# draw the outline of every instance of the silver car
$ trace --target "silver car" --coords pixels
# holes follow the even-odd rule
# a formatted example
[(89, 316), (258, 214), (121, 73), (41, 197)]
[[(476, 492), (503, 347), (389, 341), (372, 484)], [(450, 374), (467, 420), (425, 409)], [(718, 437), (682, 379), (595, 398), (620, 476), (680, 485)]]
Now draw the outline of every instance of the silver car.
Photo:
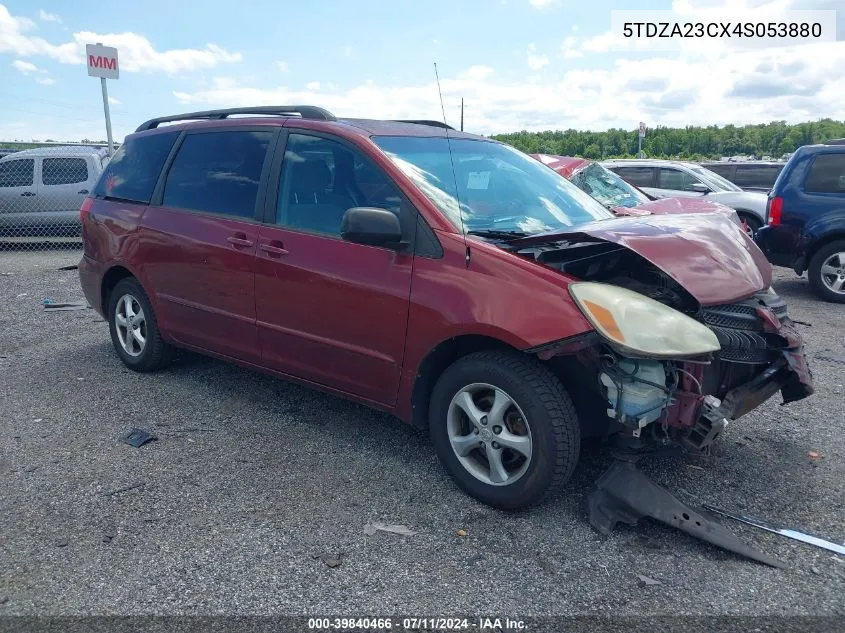
[(94, 187), (108, 159), (105, 149), (82, 146), (58, 146), (37, 148), (19, 151), (0, 158), (0, 240), (21, 237), (72, 237), (79, 235), (80, 225), (79, 210), (83, 200)]
[(752, 234), (766, 222), (767, 195), (761, 193), (744, 191), (739, 187), (717, 174), (695, 163), (652, 159), (605, 160), (601, 164), (651, 196), (661, 198), (689, 197), (707, 195), (709, 199), (734, 209)]

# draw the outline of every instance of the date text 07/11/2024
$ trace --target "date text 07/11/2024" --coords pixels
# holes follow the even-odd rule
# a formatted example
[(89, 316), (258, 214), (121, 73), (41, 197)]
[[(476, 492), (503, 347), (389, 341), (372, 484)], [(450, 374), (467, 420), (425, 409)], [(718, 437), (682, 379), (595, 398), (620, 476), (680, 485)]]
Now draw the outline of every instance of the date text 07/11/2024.
[(369, 618), (334, 618), (319, 617), (308, 619), (308, 630), (341, 630), (345, 631), (364, 630), (380, 630), (384, 631), (392, 629), (414, 631), (436, 631), (469, 630), (501, 632), (526, 631), (526, 623), (522, 620), (518, 619), (495, 617), (459, 618), (435, 617)]

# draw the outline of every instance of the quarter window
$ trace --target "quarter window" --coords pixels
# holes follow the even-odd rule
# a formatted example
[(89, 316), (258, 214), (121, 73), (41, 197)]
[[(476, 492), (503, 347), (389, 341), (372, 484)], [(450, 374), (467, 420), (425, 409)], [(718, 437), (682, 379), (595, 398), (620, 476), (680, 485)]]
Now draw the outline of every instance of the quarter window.
[(184, 139), (170, 168), (165, 185), (162, 204), (171, 207), (249, 218), (255, 218), (257, 196), (263, 167), (272, 136), (272, 132), (256, 131), (224, 131), (220, 132), (188, 134)]
[(165, 133), (145, 134), (128, 137), (108, 162), (94, 190), (94, 195), (99, 198), (108, 197), (135, 202), (149, 203), (162, 168), (178, 135), (178, 131)]
[(19, 159), (0, 163), (0, 187), (6, 188), (13, 187), (24, 187), (33, 185), (34, 177), (34, 159)]
[(85, 183), (88, 179), (88, 169), (86, 160), (83, 158), (44, 158), (42, 164), (42, 183), (45, 185), (58, 185), (80, 183)]
[(806, 191), (817, 193), (845, 193), (845, 154), (823, 154), (816, 157), (807, 176), (805, 187)]

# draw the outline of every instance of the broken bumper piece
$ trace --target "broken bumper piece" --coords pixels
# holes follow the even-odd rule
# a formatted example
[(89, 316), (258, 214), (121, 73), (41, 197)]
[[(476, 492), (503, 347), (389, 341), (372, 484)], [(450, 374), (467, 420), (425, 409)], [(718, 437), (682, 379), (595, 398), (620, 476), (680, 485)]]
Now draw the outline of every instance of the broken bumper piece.
[(752, 548), (740, 541), (736, 536), (707, 513), (694, 510), (672, 495), (669, 491), (652, 481), (629, 460), (618, 460), (597, 480), (597, 488), (588, 496), (589, 519), (592, 526), (602, 534), (608, 535), (619, 521), (635, 527), (641, 517), (650, 517), (679, 529), (695, 537), (737, 554), (776, 568), (785, 568), (784, 563)]

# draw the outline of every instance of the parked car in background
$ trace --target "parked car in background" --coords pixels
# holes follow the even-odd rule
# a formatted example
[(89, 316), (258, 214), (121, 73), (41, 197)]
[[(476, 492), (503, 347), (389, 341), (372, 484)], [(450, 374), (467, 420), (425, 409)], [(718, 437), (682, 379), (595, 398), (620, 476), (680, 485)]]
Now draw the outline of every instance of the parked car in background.
[(671, 161), (652, 159), (619, 159), (603, 161), (601, 164), (627, 181), (657, 198), (695, 197), (707, 195), (709, 199), (734, 209), (752, 234), (765, 223), (766, 195), (756, 192), (745, 192), (741, 188), (715, 173), (691, 162)]
[(845, 138), (821, 144), (800, 147), (786, 164), (769, 196), (767, 225), (760, 230), (755, 239), (770, 261), (777, 265), (792, 268), (799, 276), (807, 271), (809, 283), (819, 297), (832, 302), (845, 303)]
[(714, 214), (618, 218), (587, 194), (522, 152), (499, 142), (431, 124), (339, 118), (314, 105), (215, 110), (153, 119), (128, 136), (81, 209), (84, 253), (78, 266), (81, 285), (89, 304), (107, 319), (115, 352), (127, 367), (143, 373), (165, 366), (180, 346), (311, 385), (392, 413), (428, 431), (443, 465), (465, 492), (496, 507), (517, 508), (534, 502), (569, 478), (578, 460), (581, 433), (616, 438), (635, 453), (673, 442), (694, 451), (707, 450), (722, 428), (780, 390), (787, 403), (808, 396), (814, 390), (799, 336), (790, 325), (785, 303), (771, 290), (771, 267), (757, 247), (726, 217)]
[(18, 151), (0, 159), (0, 239), (12, 237), (67, 237), (78, 236), (80, 231), (79, 208), (85, 198), (93, 189), (108, 160), (107, 151), (103, 149), (81, 146), (51, 146)]
[(743, 224), (734, 210), (717, 202), (700, 197), (692, 198), (669, 198), (657, 199), (649, 195), (594, 161), (578, 157), (556, 156), (541, 154), (530, 155), (569, 180), (583, 191), (591, 196), (617, 215), (657, 215), (679, 213), (724, 213), (737, 223)]
[(719, 161), (698, 163), (703, 167), (721, 176), (746, 191), (753, 191), (767, 193), (771, 190), (778, 176), (784, 167), (785, 162), (767, 161)]

